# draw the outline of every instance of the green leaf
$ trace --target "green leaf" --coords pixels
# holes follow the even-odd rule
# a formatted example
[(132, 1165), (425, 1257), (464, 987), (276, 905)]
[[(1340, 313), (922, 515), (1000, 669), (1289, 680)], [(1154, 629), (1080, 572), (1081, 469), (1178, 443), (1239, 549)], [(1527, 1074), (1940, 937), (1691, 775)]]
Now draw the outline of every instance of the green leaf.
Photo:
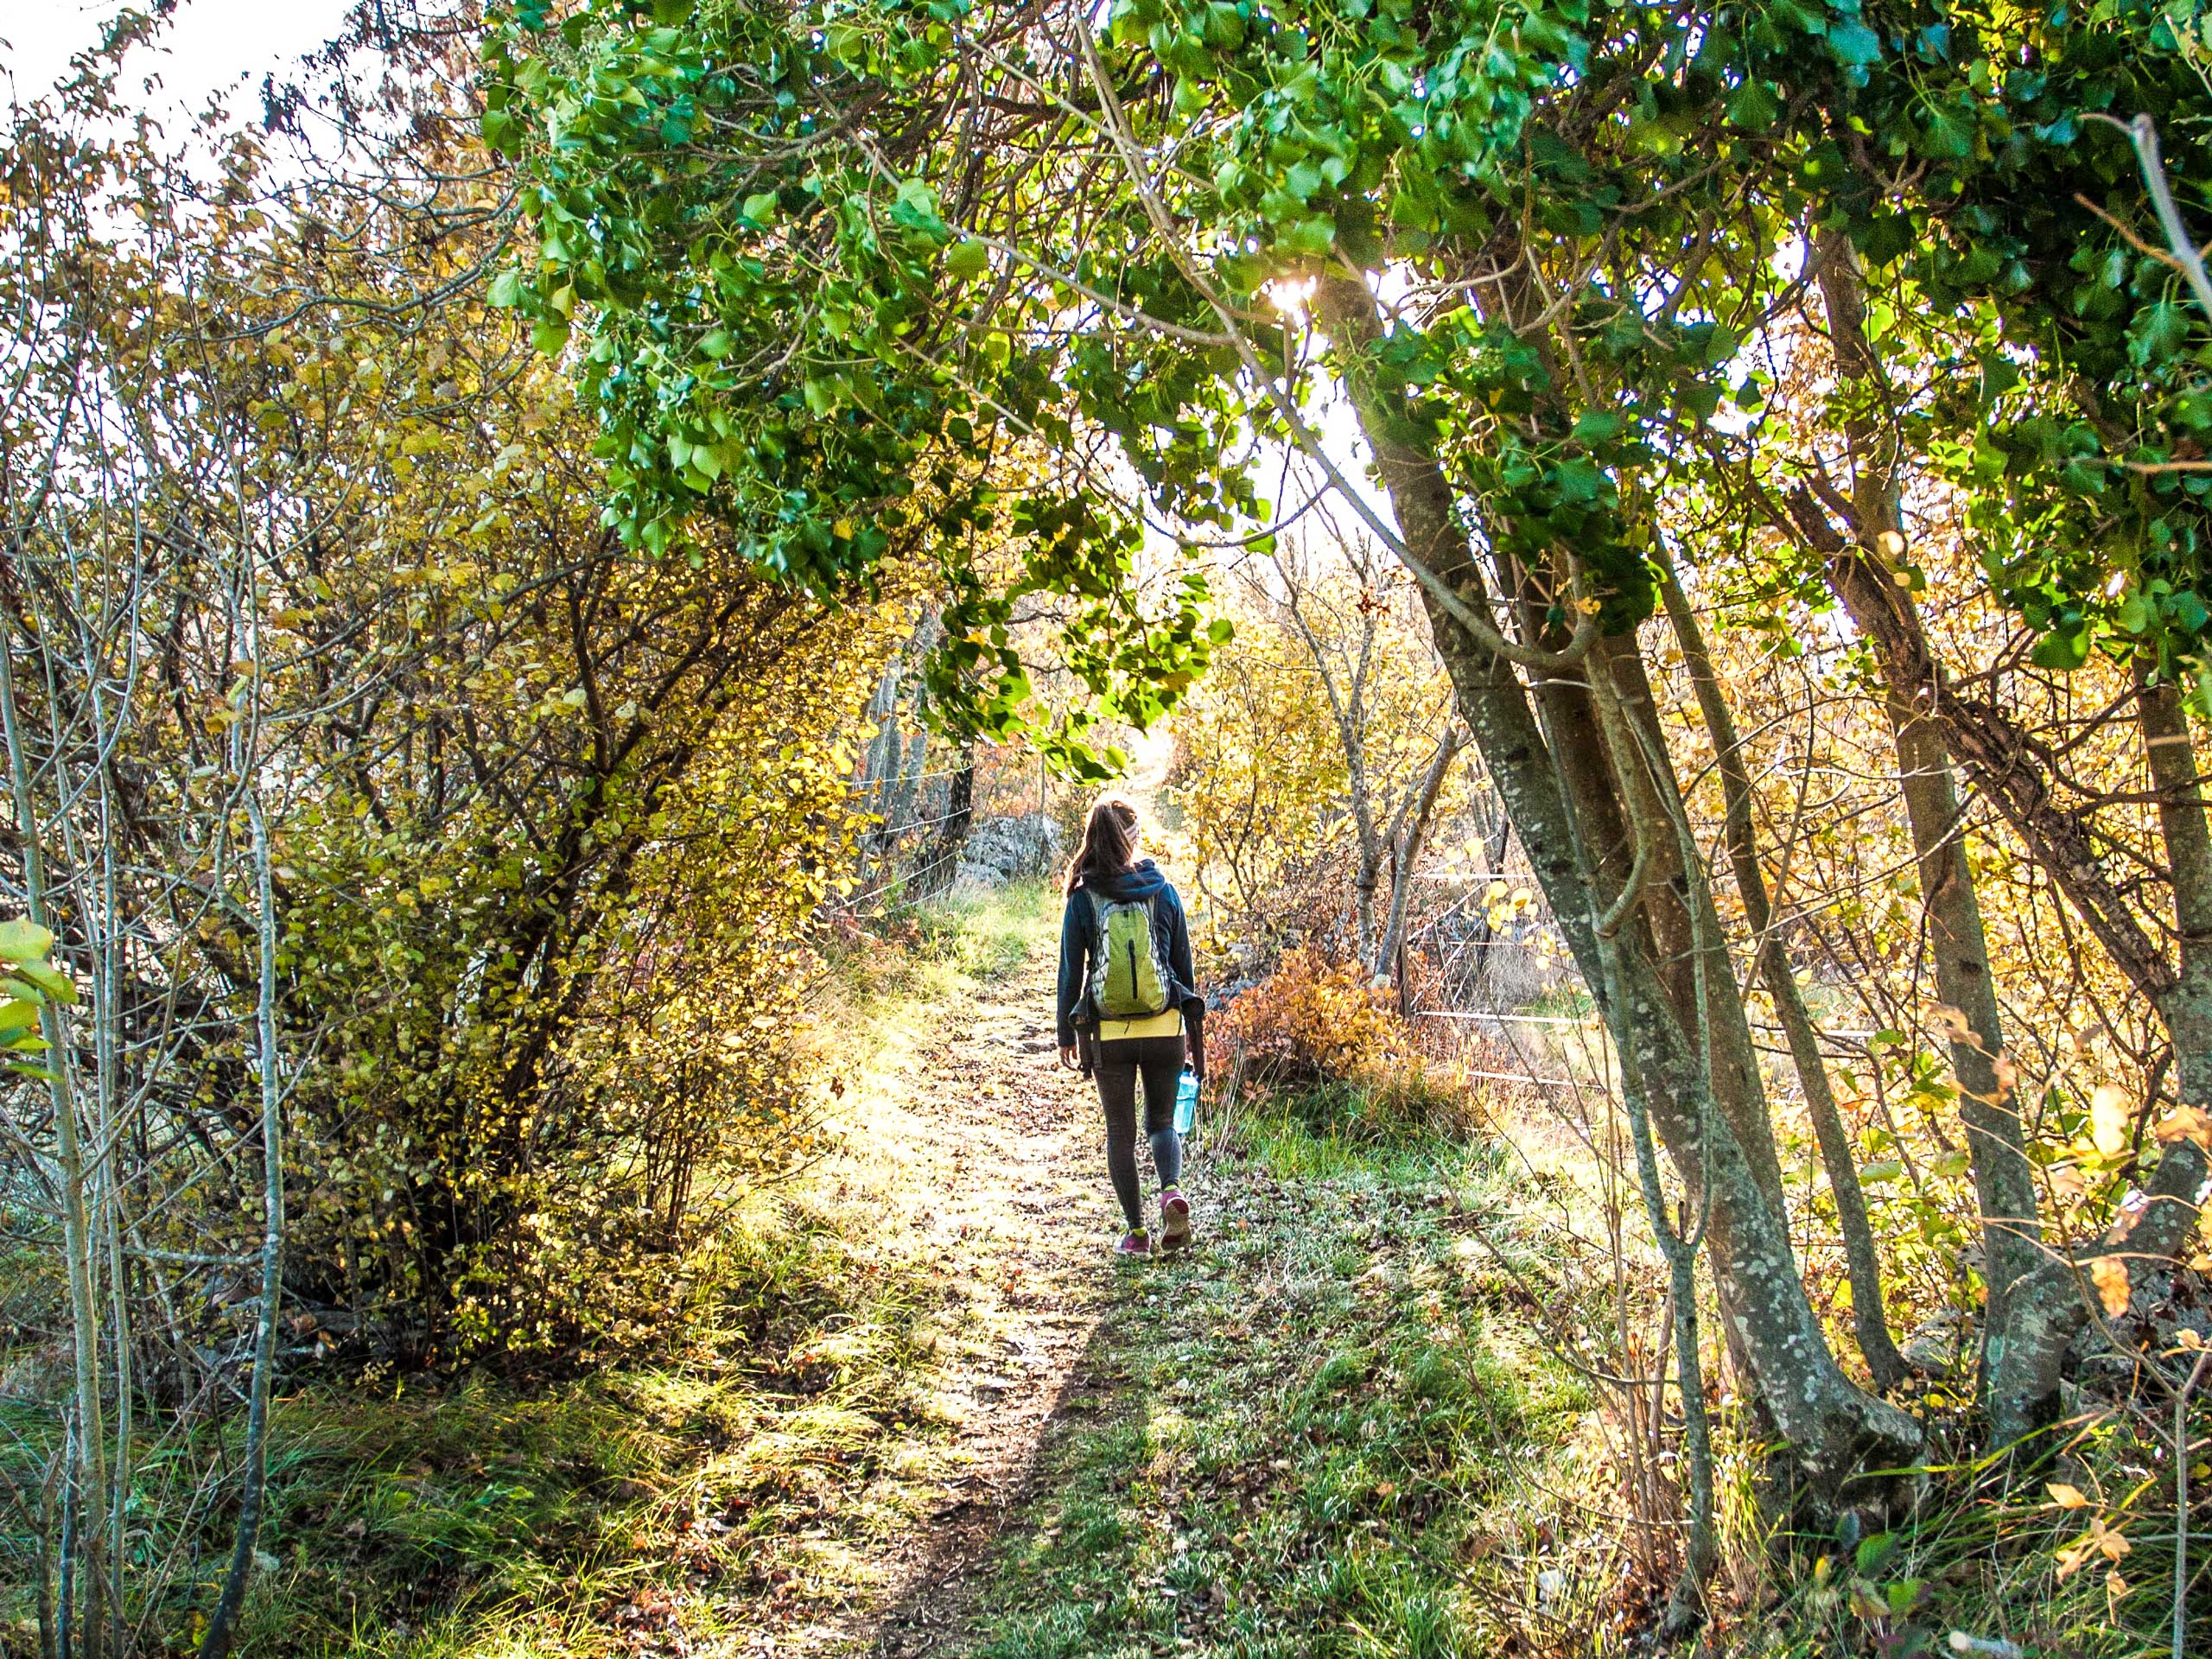
[(2143, 366), (2156, 366), (2181, 352), (2187, 341), (2190, 321), (2183, 308), (2168, 299), (2147, 308), (2139, 318), (2134, 329), (2135, 343), (2131, 356)]
[(948, 273), (957, 281), (970, 282), (988, 270), (990, 250), (982, 242), (969, 238), (955, 245), (946, 255), (945, 264)]
[(499, 273), (490, 285), (488, 298), (490, 304), (498, 308), (511, 308), (518, 304), (525, 290), (520, 271), (510, 268)]
[(27, 918), (17, 918), (0, 924), (0, 957), (16, 963), (26, 964), (42, 962), (53, 949), (54, 937), (49, 930), (31, 922)]
[(1766, 82), (1748, 79), (1729, 99), (1726, 107), (1726, 118), (1735, 126), (1752, 132), (1764, 132), (1781, 117), (1781, 105), (1774, 91)]
[(1896, 1539), (1893, 1534), (1885, 1531), (1873, 1534), (1859, 1541), (1854, 1552), (1854, 1563), (1857, 1572), (1862, 1576), (1869, 1575), (1877, 1571), (1887, 1561), (1895, 1549)]
[(74, 983), (65, 975), (42, 962), (20, 961), (16, 965), (15, 975), (54, 1001), (65, 1005), (73, 1004), (77, 999)]
[(2086, 630), (2078, 629), (2071, 632), (2055, 632), (2045, 635), (2031, 653), (2031, 661), (2038, 667), (2069, 672), (2081, 667), (2087, 658), (2088, 649), (2088, 637)]
[(1881, 54), (1879, 37), (1863, 22), (1853, 20), (1838, 22), (1830, 25), (1827, 35), (1829, 48), (1837, 61), (1847, 67), (1862, 67), (1875, 61)]
[(1278, 238), (1278, 245), (1287, 252), (1317, 258), (1326, 257), (1334, 243), (1335, 227), (1333, 220), (1326, 215), (1313, 215), (1300, 219)]
[(780, 204), (777, 193), (769, 190), (746, 196), (741, 205), (741, 212), (744, 217), (756, 226), (765, 227), (773, 223), (779, 215)]

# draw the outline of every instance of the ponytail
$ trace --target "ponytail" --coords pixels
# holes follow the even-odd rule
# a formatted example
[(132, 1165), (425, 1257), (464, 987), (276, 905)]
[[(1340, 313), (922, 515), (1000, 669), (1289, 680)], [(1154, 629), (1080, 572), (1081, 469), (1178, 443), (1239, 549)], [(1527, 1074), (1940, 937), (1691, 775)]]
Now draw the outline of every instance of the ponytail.
[(1125, 871), (1134, 864), (1138, 818), (1135, 807), (1119, 796), (1103, 796), (1090, 811), (1079, 847), (1067, 867), (1064, 880), (1064, 894), (1070, 894), (1093, 879)]

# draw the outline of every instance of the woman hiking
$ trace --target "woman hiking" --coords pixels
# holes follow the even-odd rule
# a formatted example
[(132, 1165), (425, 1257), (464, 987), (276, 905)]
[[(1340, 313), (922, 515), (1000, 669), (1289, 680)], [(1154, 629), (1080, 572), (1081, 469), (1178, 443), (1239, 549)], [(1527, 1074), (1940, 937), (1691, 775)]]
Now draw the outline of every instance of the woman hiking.
[(1144, 1123), (1160, 1187), (1160, 1252), (1173, 1253), (1187, 1246), (1192, 1236), (1191, 1206), (1178, 1187), (1182, 1148), (1172, 1116), (1185, 1063), (1201, 1082), (1204, 1075), (1203, 1001), (1196, 991), (1186, 918), (1177, 893), (1151, 860), (1140, 855), (1138, 813), (1128, 802), (1111, 796), (1100, 798), (1089, 815), (1080, 845), (1066, 870), (1056, 1024), (1062, 1065), (1094, 1075), (1106, 1120), (1108, 1169), (1129, 1230), (1116, 1248), (1120, 1255), (1147, 1256), (1154, 1249), (1142, 1206), (1135, 1142), (1137, 1088), (1142, 1081)]

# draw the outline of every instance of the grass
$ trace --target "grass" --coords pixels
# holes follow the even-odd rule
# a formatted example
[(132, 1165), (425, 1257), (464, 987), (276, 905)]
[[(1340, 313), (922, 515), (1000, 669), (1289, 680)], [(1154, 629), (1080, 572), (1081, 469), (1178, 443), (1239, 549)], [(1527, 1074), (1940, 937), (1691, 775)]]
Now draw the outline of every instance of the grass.
[[(1103, 1395), (1076, 1396), (1046, 1453), (1040, 1491), (990, 1567), (984, 1659), (1129, 1659), (1168, 1653), (1224, 1659), (1421, 1659), (1636, 1651), (1666, 1588), (1627, 1548), (1621, 1476), (1599, 1427), (1608, 1401), (1549, 1345), (1545, 1334), (1595, 1323), (1597, 1292), (1544, 1224), (1524, 1171), (1484, 1146), (1351, 1139), (1312, 1129), (1313, 1113), (1281, 1107), (1240, 1126), (1230, 1154), (1203, 1149), (1190, 1177), (1208, 1234), (1199, 1254), (1134, 1269), (1089, 1361)], [(1745, 1426), (1722, 1405), (1728, 1548), (1704, 1652), (1799, 1659), (1948, 1652), (1952, 1631), (2009, 1643), (2040, 1659), (2162, 1656), (2170, 1587), (2171, 1507), (2158, 1504), (2158, 1459), (2115, 1418), (2078, 1439), (2052, 1478), (2081, 1482), (2088, 1507), (2064, 1510), (2036, 1490), (1996, 1497), (1961, 1471), (1936, 1472), (1920, 1513), (1892, 1535), (1777, 1537), (1758, 1515)], [(2094, 1514), (2133, 1534), (2117, 1589), (2101, 1554), (2062, 1580), (2056, 1566)], [(2212, 1621), (2212, 1580), (2199, 1579), (2196, 1628)]]
[(858, 1586), (869, 1546), (914, 1522), (917, 1501), (899, 1477), (926, 1469), (936, 1433), (926, 1325), (938, 1300), (932, 1278), (796, 1204), (761, 1206), (734, 1228), (702, 1310), (721, 1314), (722, 1329), (696, 1332), (684, 1363), (607, 1373), (531, 1394), (483, 1379), (371, 1400), (343, 1389), (315, 1390), (283, 1402), (276, 1419), (270, 1522), (262, 1546), (277, 1566), (258, 1580), (245, 1631), (248, 1651), (433, 1656), (636, 1652), (645, 1638), (682, 1629), (688, 1640), (747, 1630), (758, 1609), (804, 1591), (828, 1597)]
[(1118, 1382), (1106, 1407), (1077, 1414), (1049, 1452), (1045, 1497), (999, 1561), (983, 1603), (997, 1611), (981, 1650), (991, 1659), (1125, 1659), (1166, 1651), (1280, 1659), (1432, 1659), (1510, 1651), (1529, 1611), (1492, 1562), (1560, 1562), (1556, 1594), (1565, 1606), (1573, 1546), (1551, 1519), (1560, 1506), (1539, 1490), (1547, 1478), (1573, 1479), (1578, 1423), (1591, 1402), (1578, 1376), (1530, 1345), (1505, 1286), (1468, 1247), (1468, 1205), (1490, 1202), (1504, 1179), (1502, 1166), (1481, 1151), (1445, 1142), (1372, 1147), (1316, 1135), (1287, 1115), (1249, 1125), (1241, 1157), (1204, 1160), (1188, 1184), (1200, 1195), (1209, 1239), (1201, 1253), (1133, 1273), (1125, 1306), (1106, 1324), (1093, 1369)]

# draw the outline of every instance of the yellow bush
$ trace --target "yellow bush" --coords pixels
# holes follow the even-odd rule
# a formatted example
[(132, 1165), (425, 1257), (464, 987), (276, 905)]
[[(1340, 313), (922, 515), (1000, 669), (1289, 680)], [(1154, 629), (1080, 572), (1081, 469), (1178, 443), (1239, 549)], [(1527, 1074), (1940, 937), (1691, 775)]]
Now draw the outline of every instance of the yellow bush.
[(1333, 965), (1312, 945), (1287, 951), (1271, 977), (1239, 997), (1213, 1020), (1208, 1045), (1217, 1066), (1240, 1065), (1245, 1078), (1261, 1084), (1290, 1086), (1330, 1083), (1379, 1084), (1422, 1064), (1402, 1023), (1356, 964)]

